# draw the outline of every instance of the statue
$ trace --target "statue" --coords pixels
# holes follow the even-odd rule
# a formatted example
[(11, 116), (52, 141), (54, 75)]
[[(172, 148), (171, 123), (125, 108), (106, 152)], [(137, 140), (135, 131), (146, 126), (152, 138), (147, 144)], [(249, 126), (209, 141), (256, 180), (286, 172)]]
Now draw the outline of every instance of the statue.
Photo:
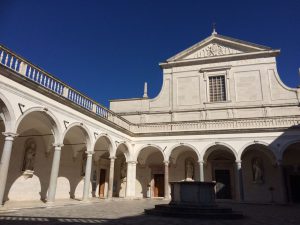
[(126, 178), (127, 174), (127, 169), (126, 160), (124, 159), (121, 163), (121, 168), (120, 177), (123, 182)]
[(254, 158), (252, 161), (252, 167), (253, 179), (254, 183), (263, 183), (264, 178), (263, 173), (262, 163), (261, 159), (257, 158)]
[(188, 181), (193, 181), (194, 175), (194, 165), (192, 161), (193, 160), (187, 159), (185, 163), (185, 170), (186, 168), (185, 175), (185, 180)]
[(86, 155), (85, 151), (83, 151), (82, 156), (82, 163), (81, 172), (81, 176), (84, 177), (85, 175), (86, 163), (87, 157), (87, 153)]
[(22, 171), (33, 171), (34, 169), (34, 165), (36, 153), (36, 144), (34, 140), (35, 139), (29, 138), (25, 143), (25, 151), (23, 163)]

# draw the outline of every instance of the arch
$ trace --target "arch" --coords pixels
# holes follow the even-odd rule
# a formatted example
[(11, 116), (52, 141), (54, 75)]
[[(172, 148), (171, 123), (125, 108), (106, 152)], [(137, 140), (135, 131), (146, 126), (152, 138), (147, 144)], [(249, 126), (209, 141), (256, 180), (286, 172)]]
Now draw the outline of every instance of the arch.
[(149, 147), (155, 148), (156, 149), (160, 151), (158, 152), (161, 152), (163, 156), (164, 161), (168, 160), (167, 159), (163, 149), (159, 146), (154, 144), (148, 144), (144, 145), (138, 149), (138, 150), (134, 156), (134, 161), (138, 161), (137, 160), (139, 156), (141, 151), (146, 148)]
[(250, 146), (258, 145), (262, 145), (262, 146), (267, 147), (265, 148), (269, 150), (268, 151), (260, 150), (258, 150), (264, 152), (268, 156), (271, 161), (272, 162), (276, 163), (277, 162), (277, 158), (275, 152), (270, 147), (269, 143), (262, 141), (253, 141), (246, 144), (240, 149), (238, 153), (238, 157), (237, 160), (241, 160), (244, 153), (248, 150)]
[(79, 127), (83, 132), (84, 134), (85, 132), (87, 143), (86, 143), (87, 145), (87, 149), (91, 149), (91, 151), (94, 151), (94, 149), (90, 147), (92, 147), (92, 141), (90, 132), (87, 126), (82, 123), (78, 122), (74, 122), (72, 123), (71, 123), (63, 133), (62, 136), (62, 143), (64, 140), (66, 135), (71, 129), (75, 127)]
[(202, 155), (203, 156), (201, 160), (202, 161), (207, 161), (208, 156), (212, 153), (213, 149), (211, 148), (217, 146), (225, 147), (224, 150), (229, 150), (228, 152), (232, 153), (234, 155), (235, 159), (238, 159), (238, 155), (234, 148), (230, 145), (226, 143), (222, 142), (216, 142), (212, 143), (205, 147)]
[(290, 146), (297, 143), (300, 143), (300, 140), (298, 139), (296, 140), (291, 140), (287, 142), (283, 145), (282, 146), (279, 151), (279, 153), (278, 160), (282, 161), (283, 159), (284, 154), (285, 152), (288, 148)]
[(104, 139), (108, 140), (108, 144), (110, 149), (109, 148), (109, 153), (110, 157), (114, 157), (115, 155), (115, 151), (113, 143), (114, 143), (112, 138), (110, 137), (111, 136), (105, 133), (102, 133), (98, 135), (94, 143), (93, 147), (93, 151), (94, 151), (97, 143), (101, 138), (106, 138)]
[(3, 119), (5, 127), (5, 132), (14, 132), (13, 129), (14, 129), (14, 125), (16, 121), (16, 119), (13, 108), (7, 98), (0, 92), (0, 99), (4, 104), (7, 110), (6, 113), (4, 110), (4, 114), (0, 116)]
[(20, 116), (16, 122), (15, 127), (13, 132), (16, 134), (22, 121), (30, 114), (36, 112), (40, 112), (44, 114), (49, 120), (52, 126), (53, 130), (51, 129), (52, 132), (54, 137), (54, 144), (61, 144), (63, 140), (60, 137), (61, 133), (62, 135), (62, 130), (59, 122), (55, 115), (47, 108), (43, 107), (33, 107), (29, 109), (28, 109)]
[(201, 157), (199, 152), (196, 147), (190, 144), (186, 143), (180, 143), (178, 144), (177, 144), (171, 147), (169, 151), (167, 153), (167, 158), (170, 159), (170, 155), (171, 157), (173, 151), (178, 147), (186, 147), (190, 149), (194, 152), (196, 153), (198, 160), (199, 162), (201, 158)]
[(130, 161), (132, 157), (129, 156), (131, 156), (130, 151), (129, 145), (124, 141), (119, 143), (118, 144), (116, 148), (115, 155), (117, 154), (118, 148), (122, 146), (123, 145), (125, 146), (126, 150), (124, 151), (121, 150), (121, 153), (122, 151), (126, 159), (126, 161)]

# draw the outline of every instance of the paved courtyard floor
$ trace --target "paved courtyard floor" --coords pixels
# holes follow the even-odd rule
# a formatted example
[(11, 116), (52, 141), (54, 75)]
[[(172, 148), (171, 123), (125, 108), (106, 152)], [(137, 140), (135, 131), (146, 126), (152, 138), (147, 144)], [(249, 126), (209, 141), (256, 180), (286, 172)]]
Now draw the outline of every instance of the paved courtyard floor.
[[(195, 224), (204, 225), (300, 225), (300, 205), (264, 205), (228, 203), (222, 203), (222, 205), (229, 206), (238, 211), (242, 211), (246, 217), (241, 220), (204, 220), (198, 219), (176, 218), (151, 216), (143, 214), (144, 208), (151, 208), (156, 204), (167, 203), (162, 200), (94, 200), (90, 203), (70, 202), (59, 202), (55, 205), (51, 207), (46, 207), (42, 208), (36, 204), (32, 206), (36, 208), (18, 209), (12, 207), (0, 210), (0, 225), (22, 225), (26, 224), (37, 225), (45, 225), (49, 224), (53, 225), (90, 224), (99, 224), (103, 225), (114, 224), (123, 225), (121, 224), (162, 225), (197, 225)], [(23, 208), (25, 203), (22, 204)]]

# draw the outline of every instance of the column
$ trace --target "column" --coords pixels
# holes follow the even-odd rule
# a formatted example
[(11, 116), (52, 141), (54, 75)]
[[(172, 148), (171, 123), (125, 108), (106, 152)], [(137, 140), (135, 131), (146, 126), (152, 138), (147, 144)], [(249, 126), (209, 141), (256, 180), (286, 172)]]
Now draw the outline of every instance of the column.
[(110, 165), (109, 176), (108, 191), (108, 198), (112, 198), (113, 191), (113, 187), (114, 173), (114, 165), (116, 157), (110, 157)]
[(83, 201), (87, 201), (89, 197), (89, 191), (91, 175), (92, 163), (92, 156), (94, 152), (92, 151), (86, 151), (87, 156), (86, 163), (85, 173), (84, 184), (83, 197)]
[(164, 197), (165, 199), (169, 199), (170, 195), (169, 192), (169, 161), (164, 161), (164, 173), (165, 171), (164, 178)]
[(284, 171), (284, 168), (282, 164), (282, 162), (280, 159), (277, 163), (279, 172), (280, 180), (281, 187), (282, 197), (283, 203), (287, 203), (288, 199), (287, 196), (287, 192), (285, 178), (284, 173), (285, 175)]
[(135, 194), (136, 176), (136, 166), (137, 162), (135, 161), (127, 161), (127, 170), (126, 187), (126, 198), (135, 198)]
[(244, 199), (243, 181), (242, 173), (242, 169), (241, 165), (242, 161), (241, 160), (237, 160), (239, 161), (236, 161), (236, 182), (238, 194), (239, 201), (243, 201)]
[(17, 135), (17, 134), (7, 132), (3, 132), (5, 133), (1, 133), (5, 136), (5, 139), (2, 156), (1, 158), (0, 169), (0, 206), (4, 205), (3, 204), (3, 201), (7, 178), (10, 160), (12, 149), (12, 147), (14, 139)]
[(204, 182), (204, 161), (200, 160), (202, 161), (198, 161), (199, 165), (199, 173), (200, 179), (198, 179), (202, 182)]
[(53, 203), (55, 200), (56, 189), (57, 183), (57, 179), (59, 171), (60, 161), (61, 153), (61, 149), (63, 145), (54, 145), (54, 154), (53, 158), (51, 171), (50, 178), (49, 186), (48, 191), (48, 195), (47, 202), (49, 203)]

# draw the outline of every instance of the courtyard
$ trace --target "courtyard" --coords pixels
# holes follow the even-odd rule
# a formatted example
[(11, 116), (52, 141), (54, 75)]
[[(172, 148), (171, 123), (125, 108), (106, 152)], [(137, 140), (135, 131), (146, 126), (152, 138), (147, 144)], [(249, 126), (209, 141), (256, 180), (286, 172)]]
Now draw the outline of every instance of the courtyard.
[(139, 224), (148, 225), (181, 224), (226, 225), (233, 225), (237, 224), (250, 225), (300, 225), (300, 205), (283, 205), (259, 204), (219, 203), (222, 205), (232, 207), (234, 210), (243, 212), (246, 217), (241, 220), (207, 220), (183, 218), (177, 218), (150, 216), (143, 213), (145, 208), (151, 208), (156, 204), (168, 203), (162, 200), (124, 200), (120, 199), (104, 200), (95, 199), (90, 202), (84, 203), (79, 201), (71, 200), (59, 201), (51, 206), (44, 205), (33, 202), (23, 203), (22, 208), (17, 208), (17, 206), (21, 206), (20, 203), (14, 203), (5, 207), (0, 210), (0, 224), (7, 225), (16, 224), (14, 225), (33, 224), (31, 225), (40, 224), (100, 224)]

